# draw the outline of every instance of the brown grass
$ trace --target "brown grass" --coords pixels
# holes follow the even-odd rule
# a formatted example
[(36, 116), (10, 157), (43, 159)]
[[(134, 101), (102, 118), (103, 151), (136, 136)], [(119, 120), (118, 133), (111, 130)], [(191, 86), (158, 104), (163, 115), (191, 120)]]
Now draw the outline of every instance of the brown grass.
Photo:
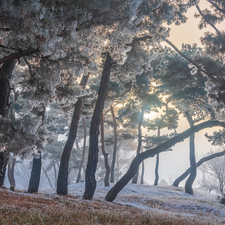
[(45, 224), (64, 224), (68, 225), (73, 224), (89, 225), (100, 224), (131, 224), (135, 225), (144, 224), (158, 224), (173, 225), (208, 224), (223, 224), (218, 221), (202, 218), (198, 216), (176, 214), (164, 211), (156, 210), (152, 209), (146, 210), (137, 209), (137, 208), (114, 203), (109, 203), (105, 201), (101, 201), (97, 200), (87, 201), (71, 196), (64, 196), (37, 194), (28, 195), (18, 192), (13, 193), (7, 190), (0, 190), (0, 224), (13, 224), (39, 224), (37, 225)]

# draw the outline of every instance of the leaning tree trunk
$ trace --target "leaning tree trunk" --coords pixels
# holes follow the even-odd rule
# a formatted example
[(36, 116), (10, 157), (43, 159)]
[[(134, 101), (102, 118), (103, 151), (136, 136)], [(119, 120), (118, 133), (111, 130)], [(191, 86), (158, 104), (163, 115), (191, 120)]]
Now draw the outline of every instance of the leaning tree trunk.
[(102, 149), (102, 153), (104, 157), (106, 172), (104, 182), (105, 186), (110, 186), (109, 179), (110, 171), (110, 167), (108, 161), (108, 153), (105, 152), (104, 136), (104, 120), (103, 115), (102, 113), (101, 120), (101, 137)]
[(218, 126), (225, 128), (225, 123), (218, 121), (207, 121), (195, 126), (194, 126), (171, 139), (158, 146), (154, 148), (141, 153), (134, 158), (128, 170), (125, 175), (121, 178), (107, 194), (105, 199), (108, 201), (113, 201), (116, 197), (119, 192), (125, 187), (130, 180), (134, 177), (138, 170), (140, 163), (144, 160), (150, 157), (154, 157), (157, 154), (164, 151), (177, 143), (182, 141), (191, 135), (203, 129)]
[(10, 188), (13, 192), (15, 189), (15, 183), (14, 172), (16, 161), (16, 157), (14, 156), (13, 155), (12, 164), (11, 166), (11, 161), (9, 156), (8, 165), (8, 179), (10, 184)]
[(53, 187), (50, 179), (47, 173), (47, 172), (41, 164), (41, 167), (48, 181), (51, 188)]
[[(185, 192), (191, 194), (193, 194), (193, 191), (192, 186), (194, 181), (196, 177), (197, 169), (195, 155), (195, 145), (194, 140), (195, 136), (193, 133), (190, 137), (190, 169), (191, 169), (190, 174), (185, 184)], [(190, 127), (192, 127), (194, 126), (194, 122), (188, 112), (186, 113), (185, 114), (187, 119), (190, 125)]]
[[(143, 120), (144, 113), (143, 110), (142, 110), (139, 121), (138, 126), (138, 142), (137, 151), (136, 155), (139, 155), (141, 150), (142, 144), (142, 132), (141, 128)], [(132, 181), (132, 183), (138, 184), (137, 183), (139, 170), (138, 170)]]
[(54, 158), (52, 163), (53, 163), (54, 174), (55, 178), (55, 188), (57, 185), (57, 172)]
[(110, 183), (114, 183), (114, 174), (115, 166), (117, 151), (117, 125), (115, 116), (114, 111), (112, 106), (110, 104), (110, 108), (113, 120), (114, 128), (114, 142), (113, 157), (111, 166), (111, 170)]
[(36, 158), (34, 156), (33, 161), (33, 162), (31, 174), (30, 180), (29, 182), (28, 193), (34, 193), (38, 192), (40, 180), (41, 170), (41, 151), (38, 151), (38, 154)]
[[(205, 157), (201, 159), (197, 162), (196, 167), (198, 167), (204, 163), (205, 162), (214, 158), (225, 155), (225, 151), (223, 151), (221, 152), (215, 153), (211, 155)], [(189, 174), (191, 170), (191, 168), (188, 168), (184, 173), (173, 182), (173, 186), (174, 186), (178, 187), (179, 183), (186, 178)]]
[[(13, 71), (15, 67), (17, 61), (16, 59), (12, 59), (5, 62), (0, 69), (0, 114), (3, 118), (5, 117), (9, 118), (12, 114), (12, 110), (9, 97), (10, 97), (10, 92), (11, 88), (10, 84), (12, 77)], [(4, 153), (2, 150), (0, 153), (0, 186), (1, 188), (4, 184), (4, 180), (6, 168), (8, 161), (8, 159), (9, 153), (6, 153), (7, 150), (4, 150)]]
[[(68, 171), (70, 155), (75, 141), (79, 122), (82, 104), (82, 97), (79, 97), (75, 105), (74, 113), (73, 114), (69, 132), (68, 138), (64, 148), (63, 151), (60, 164), (57, 182), (57, 194), (67, 195), (68, 191)], [(89, 77), (89, 73), (87, 76), (83, 76), (81, 81), (80, 84), (84, 90), (87, 83)]]
[(81, 177), (81, 173), (83, 166), (85, 158), (86, 148), (86, 139), (87, 133), (85, 124), (85, 120), (82, 118), (83, 127), (84, 131), (84, 136), (83, 147), (82, 158), (81, 163), (79, 169), (77, 178), (76, 183), (80, 182)]
[(96, 186), (95, 174), (97, 166), (98, 158), (98, 141), (99, 129), (100, 121), (103, 110), (106, 97), (107, 93), (110, 74), (111, 69), (112, 65), (112, 59), (109, 53), (107, 53), (106, 59), (104, 65), (98, 96), (91, 122), (90, 132), (89, 147), (89, 152), (85, 178), (85, 190), (83, 198), (89, 200), (93, 198), (94, 193)]
[[(158, 186), (156, 185), (158, 185), (159, 177), (158, 169), (159, 167), (159, 154), (156, 155), (156, 159), (155, 174), (155, 178), (154, 185)], [(160, 126), (158, 126), (158, 138), (160, 135)]]

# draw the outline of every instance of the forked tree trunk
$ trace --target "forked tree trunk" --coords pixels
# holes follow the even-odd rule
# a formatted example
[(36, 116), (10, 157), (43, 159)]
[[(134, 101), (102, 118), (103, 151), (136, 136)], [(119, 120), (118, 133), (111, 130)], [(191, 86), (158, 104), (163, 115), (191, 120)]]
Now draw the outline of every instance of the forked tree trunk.
[[(225, 155), (225, 151), (223, 151), (221, 152), (215, 153), (211, 155), (205, 157), (199, 160), (196, 165), (198, 167), (203, 164), (203, 163), (212, 159), (218, 157)], [(189, 174), (191, 170), (191, 168), (188, 168), (184, 173), (173, 182), (173, 186), (174, 186), (178, 187), (180, 182), (186, 178)]]
[(105, 186), (110, 186), (109, 179), (110, 171), (110, 167), (108, 161), (108, 153), (105, 152), (104, 136), (104, 120), (103, 115), (102, 113), (101, 120), (101, 137), (102, 149), (102, 153), (104, 157), (104, 159), (106, 171), (104, 182)]
[(11, 161), (9, 156), (8, 165), (8, 179), (10, 184), (10, 188), (13, 192), (15, 189), (15, 185), (16, 185), (15, 183), (14, 172), (16, 161), (16, 157), (14, 156), (13, 155), (12, 164), (11, 166)]
[(105, 199), (108, 201), (113, 201), (116, 197), (119, 192), (125, 187), (130, 180), (134, 177), (138, 170), (140, 163), (144, 160), (150, 157), (154, 157), (157, 154), (164, 151), (177, 143), (182, 141), (191, 135), (203, 129), (218, 126), (225, 128), (225, 123), (218, 121), (207, 121), (195, 126), (194, 126), (171, 139), (158, 146), (154, 148), (141, 153), (134, 158), (127, 172), (114, 186), (107, 194)]
[(80, 182), (81, 177), (81, 173), (83, 166), (85, 158), (86, 146), (86, 141), (87, 133), (86, 129), (85, 120), (82, 118), (83, 127), (84, 131), (84, 136), (83, 147), (82, 158), (81, 163), (79, 169), (77, 178), (76, 183)]
[(113, 120), (114, 128), (114, 144), (113, 155), (111, 167), (111, 170), (110, 183), (114, 183), (114, 176), (115, 166), (117, 151), (117, 125), (114, 112), (113, 108), (110, 104), (110, 108)]
[[(75, 105), (74, 112), (73, 114), (69, 132), (68, 138), (64, 147), (61, 159), (58, 176), (57, 183), (57, 194), (67, 195), (68, 191), (68, 171), (70, 155), (75, 141), (79, 122), (82, 104), (82, 97), (79, 97)], [(80, 84), (82, 87), (84, 89), (88, 80), (89, 76), (88, 74), (87, 76), (83, 76), (81, 81)]]
[[(190, 137), (190, 167), (191, 169), (190, 174), (185, 184), (185, 192), (191, 194), (193, 194), (193, 191), (192, 186), (194, 181), (196, 177), (197, 169), (196, 165), (195, 152), (195, 145), (194, 140), (195, 136), (193, 133)], [(190, 125), (190, 127), (192, 127), (194, 126), (194, 122), (188, 112), (186, 113), (185, 114), (187, 119)]]
[[(143, 120), (144, 113), (143, 110), (142, 110), (139, 121), (138, 126), (138, 142), (137, 151), (136, 155), (139, 155), (141, 150), (142, 144), (142, 132), (141, 128)], [(137, 184), (138, 177), (139, 171), (139, 169), (131, 182)]]
[(112, 65), (112, 59), (109, 53), (107, 53), (106, 59), (104, 65), (98, 96), (96, 104), (92, 118), (91, 123), (90, 131), (89, 148), (88, 160), (86, 169), (85, 182), (85, 190), (83, 198), (88, 200), (92, 199), (95, 191), (96, 185), (95, 175), (97, 166), (98, 158), (98, 141), (99, 129), (100, 121), (103, 110), (106, 97), (107, 93), (110, 74), (111, 69)]
[(48, 181), (51, 188), (53, 187), (50, 179), (46, 171), (42, 165), (41, 166), (41, 167)]
[[(158, 185), (159, 177), (158, 169), (159, 167), (159, 154), (156, 155), (156, 159), (155, 174), (155, 178), (154, 185), (158, 186), (156, 185)], [(158, 138), (160, 135), (160, 126), (158, 126)]]
[(41, 151), (38, 151), (38, 154), (36, 158), (34, 156), (33, 161), (33, 162), (31, 174), (30, 180), (29, 182), (28, 193), (37, 193), (39, 188), (40, 179), (41, 173)]

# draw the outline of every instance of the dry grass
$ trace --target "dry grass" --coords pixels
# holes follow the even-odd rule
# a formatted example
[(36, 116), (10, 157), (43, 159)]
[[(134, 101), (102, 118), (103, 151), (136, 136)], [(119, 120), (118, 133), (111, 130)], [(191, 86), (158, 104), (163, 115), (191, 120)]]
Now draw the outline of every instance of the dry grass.
[(114, 203), (110, 203), (103, 201), (94, 200), (90, 201), (86, 201), (72, 196), (52, 196), (40, 194), (26, 195), (17, 191), (13, 193), (7, 190), (0, 190), (0, 224), (8, 224), (12, 225), (21, 224), (67, 224), (67, 225), (74, 224), (88, 225), (101, 224), (132, 224), (136, 225), (141, 224), (161, 224), (170, 225), (174, 224), (185, 225), (196, 224), (194, 225), (203, 224), (223, 224), (222, 222), (216, 221), (209, 218), (207, 219), (198, 216), (177, 214), (156, 209), (143, 210), (132, 207)]

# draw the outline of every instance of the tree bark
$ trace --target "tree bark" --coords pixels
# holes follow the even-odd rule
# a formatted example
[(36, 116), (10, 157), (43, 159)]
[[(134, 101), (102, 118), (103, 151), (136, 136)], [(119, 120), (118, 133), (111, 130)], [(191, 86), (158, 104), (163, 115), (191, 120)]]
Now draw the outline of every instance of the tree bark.
[(112, 59), (109, 53), (107, 53), (106, 59), (104, 65), (101, 81), (97, 100), (93, 115), (92, 117), (90, 131), (89, 148), (89, 152), (87, 165), (85, 179), (85, 190), (83, 198), (89, 200), (93, 198), (94, 193), (96, 186), (95, 174), (97, 166), (98, 158), (98, 142), (99, 128), (101, 116), (103, 112), (104, 105), (107, 93), (110, 74), (111, 69), (112, 65)]
[[(156, 157), (156, 161), (155, 174), (155, 178), (154, 185), (158, 186), (156, 185), (158, 185), (159, 177), (158, 169), (159, 167), (159, 154), (157, 154)], [(160, 129), (161, 129), (159, 125), (158, 127), (158, 138), (160, 135)]]
[(218, 126), (225, 128), (225, 123), (218, 121), (207, 121), (192, 127), (173, 138), (154, 148), (141, 153), (134, 158), (127, 172), (126, 173), (114, 186), (107, 194), (105, 199), (112, 202), (116, 197), (117, 195), (126, 185), (134, 176), (138, 170), (138, 168), (141, 162), (146, 159), (150, 157), (154, 157), (157, 154), (164, 151), (177, 143), (182, 141), (191, 135), (203, 129)]
[(33, 159), (33, 163), (32, 168), (30, 180), (29, 182), (28, 193), (37, 193), (39, 188), (40, 179), (41, 171), (41, 151), (38, 151), (39, 156), (38, 154), (37, 158), (34, 157)]
[[(191, 169), (190, 174), (185, 184), (185, 192), (191, 194), (193, 194), (193, 191), (192, 186), (194, 181), (196, 177), (197, 171), (195, 155), (195, 141), (194, 143), (195, 136), (193, 133), (190, 137), (190, 167)], [(186, 111), (185, 115), (189, 123), (191, 129), (194, 125), (194, 121), (192, 119), (191, 115), (187, 112)]]
[(11, 161), (9, 156), (8, 165), (8, 179), (10, 184), (10, 188), (13, 192), (15, 189), (15, 185), (14, 170), (16, 162), (16, 157), (13, 156), (12, 163), (12, 167), (11, 165)]
[[(58, 174), (57, 187), (57, 194), (66, 195), (67, 195), (68, 191), (68, 171), (70, 155), (75, 141), (79, 122), (82, 104), (82, 97), (79, 97), (75, 105), (74, 113), (73, 114), (69, 132), (68, 138), (64, 148), (63, 151), (62, 155)], [(82, 87), (84, 89), (88, 80), (89, 76), (88, 74), (87, 76), (83, 76), (81, 81), (80, 84)]]
[(47, 178), (51, 188), (53, 187), (50, 179), (46, 171), (42, 165), (41, 166), (41, 167), (46, 177)]
[(114, 126), (114, 142), (113, 157), (111, 166), (111, 170), (110, 183), (114, 183), (114, 176), (115, 164), (116, 160), (117, 148), (117, 125), (114, 112), (113, 108), (110, 104), (110, 108), (113, 120)]
[(0, 152), (0, 187), (3, 187), (4, 185), (4, 181), (5, 177), (6, 169), (8, 163), (9, 157), (9, 153), (6, 149), (4, 152)]
[(82, 117), (82, 121), (84, 130), (84, 138), (83, 147), (82, 158), (81, 163), (79, 169), (77, 178), (76, 183), (80, 182), (81, 177), (81, 173), (85, 158), (86, 146), (86, 139), (87, 133), (85, 123), (85, 121)]
[(57, 185), (57, 172), (54, 158), (53, 160), (53, 166), (55, 179), (55, 188)]
[(141, 179), (141, 183), (143, 186), (144, 182), (144, 169), (145, 171), (144, 160), (142, 163), (142, 168)]
[[(205, 162), (214, 158), (225, 155), (225, 149), (224, 151), (216, 153), (213, 154), (205, 157), (201, 159), (197, 162), (196, 167), (198, 167), (204, 163)], [(173, 182), (173, 186), (174, 186), (178, 187), (179, 183), (186, 178), (189, 174), (191, 170), (191, 168), (188, 168), (184, 173)]]
[[(142, 110), (139, 121), (138, 126), (138, 142), (137, 151), (136, 155), (140, 154), (141, 149), (142, 145), (142, 132), (141, 128), (143, 120), (144, 113), (143, 110)], [(137, 183), (139, 170), (138, 170), (132, 181), (132, 183), (138, 184)]]
[(110, 171), (110, 167), (108, 161), (108, 153), (105, 152), (104, 136), (104, 120), (103, 115), (102, 113), (101, 120), (101, 137), (102, 149), (102, 153), (104, 157), (106, 172), (104, 182), (105, 186), (110, 186), (109, 179)]

